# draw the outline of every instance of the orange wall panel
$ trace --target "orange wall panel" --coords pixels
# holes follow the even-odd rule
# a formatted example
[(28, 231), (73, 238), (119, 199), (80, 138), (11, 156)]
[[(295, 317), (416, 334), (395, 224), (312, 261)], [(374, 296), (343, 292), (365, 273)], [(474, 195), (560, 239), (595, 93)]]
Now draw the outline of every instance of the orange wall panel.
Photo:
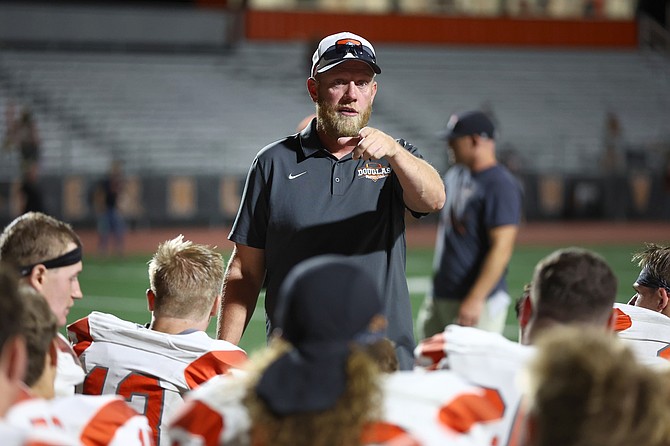
[(637, 46), (637, 27), (634, 21), (602, 21), (493, 18), (464, 18), (427, 16), (352, 14), (331, 14), (310, 12), (247, 11), (245, 36), (252, 40), (307, 40), (345, 30), (361, 34), (373, 42), (502, 46), (585, 47), (631, 48)]

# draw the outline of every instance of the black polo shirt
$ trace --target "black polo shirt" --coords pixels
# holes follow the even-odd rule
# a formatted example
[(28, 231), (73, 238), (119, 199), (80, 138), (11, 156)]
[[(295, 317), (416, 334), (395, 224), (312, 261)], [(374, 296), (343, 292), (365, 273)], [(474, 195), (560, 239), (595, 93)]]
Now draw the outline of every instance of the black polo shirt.
[[(264, 250), (267, 270), (266, 313), (268, 320), (268, 334), (271, 330), (279, 287), (290, 269), (302, 260), (321, 254), (339, 254), (348, 256), (357, 261), (373, 277), (385, 299), (385, 310), (389, 323), (387, 332), (390, 339), (396, 342), (402, 368), (412, 368), (414, 346), (412, 314), (405, 272), (406, 252), (404, 215), (405, 211), (401, 185), (387, 160), (354, 160), (350, 153), (339, 160), (323, 148), (316, 132), (314, 119), (311, 125), (301, 132), (271, 144), (260, 151), (253, 162), (248, 174), (240, 208), (229, 237), (233, 242)], [(416, 156), (421, 157), (415, 148), (401, 140), (400, 144)], [(336, 280), (348, 280), (343, 276)]]

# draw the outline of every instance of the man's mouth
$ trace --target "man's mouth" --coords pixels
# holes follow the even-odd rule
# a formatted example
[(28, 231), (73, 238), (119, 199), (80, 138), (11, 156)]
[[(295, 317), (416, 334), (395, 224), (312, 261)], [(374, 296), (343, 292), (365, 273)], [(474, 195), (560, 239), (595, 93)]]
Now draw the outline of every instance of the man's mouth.
[(347, 116), (354, 116), (358, 115), (358, 111), (352, 108), (348, 107), (342, 107), (338, 109), (339, 113), (344, 115)]

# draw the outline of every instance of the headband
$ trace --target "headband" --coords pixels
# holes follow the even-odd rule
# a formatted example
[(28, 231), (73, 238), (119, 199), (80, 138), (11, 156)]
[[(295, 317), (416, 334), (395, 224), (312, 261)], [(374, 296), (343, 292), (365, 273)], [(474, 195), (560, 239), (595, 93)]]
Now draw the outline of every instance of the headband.
[(670, 293), (670, 287), (667, 282), (662, 278), (655, 276), (651, 274), (648, 267), (644, 267), (640, 273), (636, 281), (637, 284), (650, 288), (656, 289), (663, 288)]
[(32, 271), (34, 267), (40, 264), (44, 265), (48, 269), (56, 268), (73, 265), (81, 261), (82, 259), (82, 247), (76, 247), (76, 248), (56, 258), (41, 262), (39, 262), (29, 265), (20, 267), (19, 272), (22, 277), (28, 276)]

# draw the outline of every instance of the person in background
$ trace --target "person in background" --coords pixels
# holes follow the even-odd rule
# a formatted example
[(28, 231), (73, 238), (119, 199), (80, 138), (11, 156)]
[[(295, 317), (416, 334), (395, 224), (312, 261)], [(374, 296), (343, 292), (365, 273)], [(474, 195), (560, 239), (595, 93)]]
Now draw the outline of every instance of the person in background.
[(252, 316), (262, 285), (267, 284), (265, 305), (268, 336), (275, 326), (278, 289), (293, 266), (306, 259), (323, 254), (348, 255), (375, 280), (375, 285), (384, 297), (389, 339), (395, 343), (400, 369), (410, 369), (413, 363), (412, 353), (414, 346), (413, 319), (405, 270), (405, 215), (407, 209), (416, 217), (440, 210), (445, 200), (444, 186), (436, 170), (423, 159), (416, 148), (404, 140), (398, 140), (378, 129), (367, 126), (378, 87), (376, 77), (381, 71), (374, 48), (365, 38), (349, 32), (343, 32), (322, 38), (312, 57), (312, 65), (307, 82), (307, 90), (316, 108), (316, 118), (299, 133), (284, 138), (262, 149), (251, 165), (237, 216), (229, 236), (234, 245), (226, 276), (222, 306), (219, 316), (218, 337), (234, 343), (239, 342)]
[[(42, 213), (30, 212), (18, 217), (5, 227), (0, 236), (0, 260), (10, 263), (20, 275), (22, 284), (32, 287), (44, 297), (55, 316), (59, 327), (65, 326), (70, 309), (83, 296), (78, 277), (83, 268), (82, 242), (69, 224)], [(57, 340), (58, 346), (58, 367), (56, 379), (56, 394), (60, 396), (74, 394), (75, 386), (84, 380), (84, 372), (69, 343), (60, 333)]]
[(496, 159), (495, 127), (487, 115), (479, 111), (470, 111), (457, 115), (452, 115), (448, 121), (446, 137), (454, 163), (445, 176), (447, 201), (440, 215), (434, 259), (432, 289), (426, 296), (417, 317), (417, 338), (424, 339), (442, 331), (446, 325), (453, 323), (480, 328), (502, 334), (510, 301), (505, 279), (508, 265), (511, 258), (522, 215), (522, 190), (518, 180)]
[(124, 178), (122, 164), (120, 160), (113, 160), (106, 177), (100, 182), (94, 196), (94, 203), (98, 220), (97, 225), (99, 240), (98, 249), (101, 254), (108, 254), (110, 239), (115, 253), (119, 255), (123, 255), (126, 227), (124, 218), (119, 208), (119, 204), (124, 188)]
[(15, 124), (14, 132), (13, 134), (16, 139), (16, 144), (19, 150), (21, 162), (21, 172), (25, 173), (34, 165), (38, 165), (41, 158), (41, 142), (38, 129), (35, 120), (33, 112), (28, 108), (24, 106), (19, 119)]
[(43, 194), (38, 175), (39, 175), (39, 169), (37, 164), (33, 164), (24, 171), (20, 187), (20, 204), (21, 214), (29, 212), (45, 212), (45, 208)]

